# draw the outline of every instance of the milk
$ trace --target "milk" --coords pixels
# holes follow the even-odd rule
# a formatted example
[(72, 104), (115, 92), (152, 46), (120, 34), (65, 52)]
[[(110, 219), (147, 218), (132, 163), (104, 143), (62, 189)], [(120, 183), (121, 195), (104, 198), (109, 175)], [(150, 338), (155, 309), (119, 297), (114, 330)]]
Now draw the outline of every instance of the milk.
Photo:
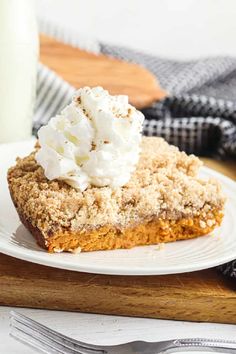
[(34, 104), (36, 84), (38, 53), (38, 35), (32, 0), (0, 0), (0, 143), (22, 140), (29, 138), (32, 133), (32, 120)]

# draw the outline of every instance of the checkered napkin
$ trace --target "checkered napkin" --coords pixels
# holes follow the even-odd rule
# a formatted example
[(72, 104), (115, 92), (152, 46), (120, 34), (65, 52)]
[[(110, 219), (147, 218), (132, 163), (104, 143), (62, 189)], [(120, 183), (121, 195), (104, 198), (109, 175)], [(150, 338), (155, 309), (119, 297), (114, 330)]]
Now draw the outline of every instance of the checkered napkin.
[[(162, 59), (158, 57), (122, 47), (114, 46), (83, 38), (77, 33), (73, 33), (62, 28), (40, 21), (40, 31), (56, 38), (68, 44), (88, 50), (92, 52), (105, 54), (128, 61), (137, 63), (149, 69), (158, 79), (162, 87), (170, 93), (169, 97), (142, 110), (146, 118), (144, 124), (144, 134), (150, 136), (156, 135), (164, 137), (169, 143), (176, 145), (182, 150), (199, 155), (206, 155), (218, 158), (231, 158), (236, 159), (236, 58), (226, 57), (218, 57), (184, 62)], [(34, 133), (62, 108), (69, 102), (75, 89), (56, 74), (40, 63), (38, 73), (36, 108), (34, 119)], [(223, 273), (236, 278), (236, 261), (219, 267)]]

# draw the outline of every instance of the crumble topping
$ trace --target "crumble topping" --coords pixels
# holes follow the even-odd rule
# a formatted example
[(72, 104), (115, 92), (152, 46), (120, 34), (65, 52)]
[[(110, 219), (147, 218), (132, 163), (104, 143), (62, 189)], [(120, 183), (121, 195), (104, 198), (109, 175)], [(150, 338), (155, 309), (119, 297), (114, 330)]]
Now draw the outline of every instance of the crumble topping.
[[(110, 187), (90, 187), (82, 192), (75, 189), (62, 181), (56, 180), (49, 181), (45, 176), (42, 167), (38, 165), (35, 159), (35, 152), (22, 159), (18, 158), (16, 166), (10, 168), (8, 175), (9, 186), (17, 207), (29, 220), (34, 226), (39, 228), (46, 239), (56, 231), (70, 230), (72, 231), (93, 229), (105, 225), (113, 225), (120, 228), (128, 227), (143, 221), (147, 222), (157, 218), (176, 220), (185, 217), (192, 217), (200, 215), (209, 215), (208, 225), (213, 221), (210, 212), (214, 209), (223, 209), (224, 199), (219, 184), (214, 180), (202, 180), (196, 177), (198, 170), (202, 163), (193, 155), (188, 156), (177, 148), (168, 144), (162, 138), (150, 137), (143, 137), (142, 144), (142, 150), (137, 168), (129, 181), (125, 186), (114, 189)], [(201, 223), (201, 227), (205, 227), (205, 224)]]

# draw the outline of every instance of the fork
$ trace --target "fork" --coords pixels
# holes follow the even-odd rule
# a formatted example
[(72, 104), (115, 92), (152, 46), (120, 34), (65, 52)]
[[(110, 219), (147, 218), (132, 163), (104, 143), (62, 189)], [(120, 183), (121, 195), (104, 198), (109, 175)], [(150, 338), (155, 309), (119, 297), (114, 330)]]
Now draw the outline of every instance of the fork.
[(10, 322), (11, 328), (10, 335), (16, 339), (36, 349), (38, 352), (50, 354), (147, 354), (174, 353), (180, 351), (195, 351), (225, 353), (231, 353), (236, 354), (236, 341), (221, 340), (215, 339), (197, 338), (177, 339), (159, 342), (151, 342), (137, 341), (119, 345), (107, 346), (94, 345), (75, 340), (51, 329), (21, 314), (11, 310), (10, 315)]

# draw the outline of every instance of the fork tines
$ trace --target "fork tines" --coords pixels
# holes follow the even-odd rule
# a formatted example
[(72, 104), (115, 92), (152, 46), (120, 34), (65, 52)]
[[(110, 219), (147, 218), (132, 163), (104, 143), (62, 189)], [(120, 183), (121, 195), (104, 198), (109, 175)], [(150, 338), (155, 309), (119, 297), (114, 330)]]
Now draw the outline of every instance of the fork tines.
[(97, 346), (83, 343), (63, 335), (53, 330), (48, 328), (37, 322), (33, 320), (28, 318), (21, 314), (11, 310), (10, 315), (10, 322), (11, 328), (10, 335), (16, 339), (38, 350), (39, 352), (57, 354), (106, 354), (107, 351)]

